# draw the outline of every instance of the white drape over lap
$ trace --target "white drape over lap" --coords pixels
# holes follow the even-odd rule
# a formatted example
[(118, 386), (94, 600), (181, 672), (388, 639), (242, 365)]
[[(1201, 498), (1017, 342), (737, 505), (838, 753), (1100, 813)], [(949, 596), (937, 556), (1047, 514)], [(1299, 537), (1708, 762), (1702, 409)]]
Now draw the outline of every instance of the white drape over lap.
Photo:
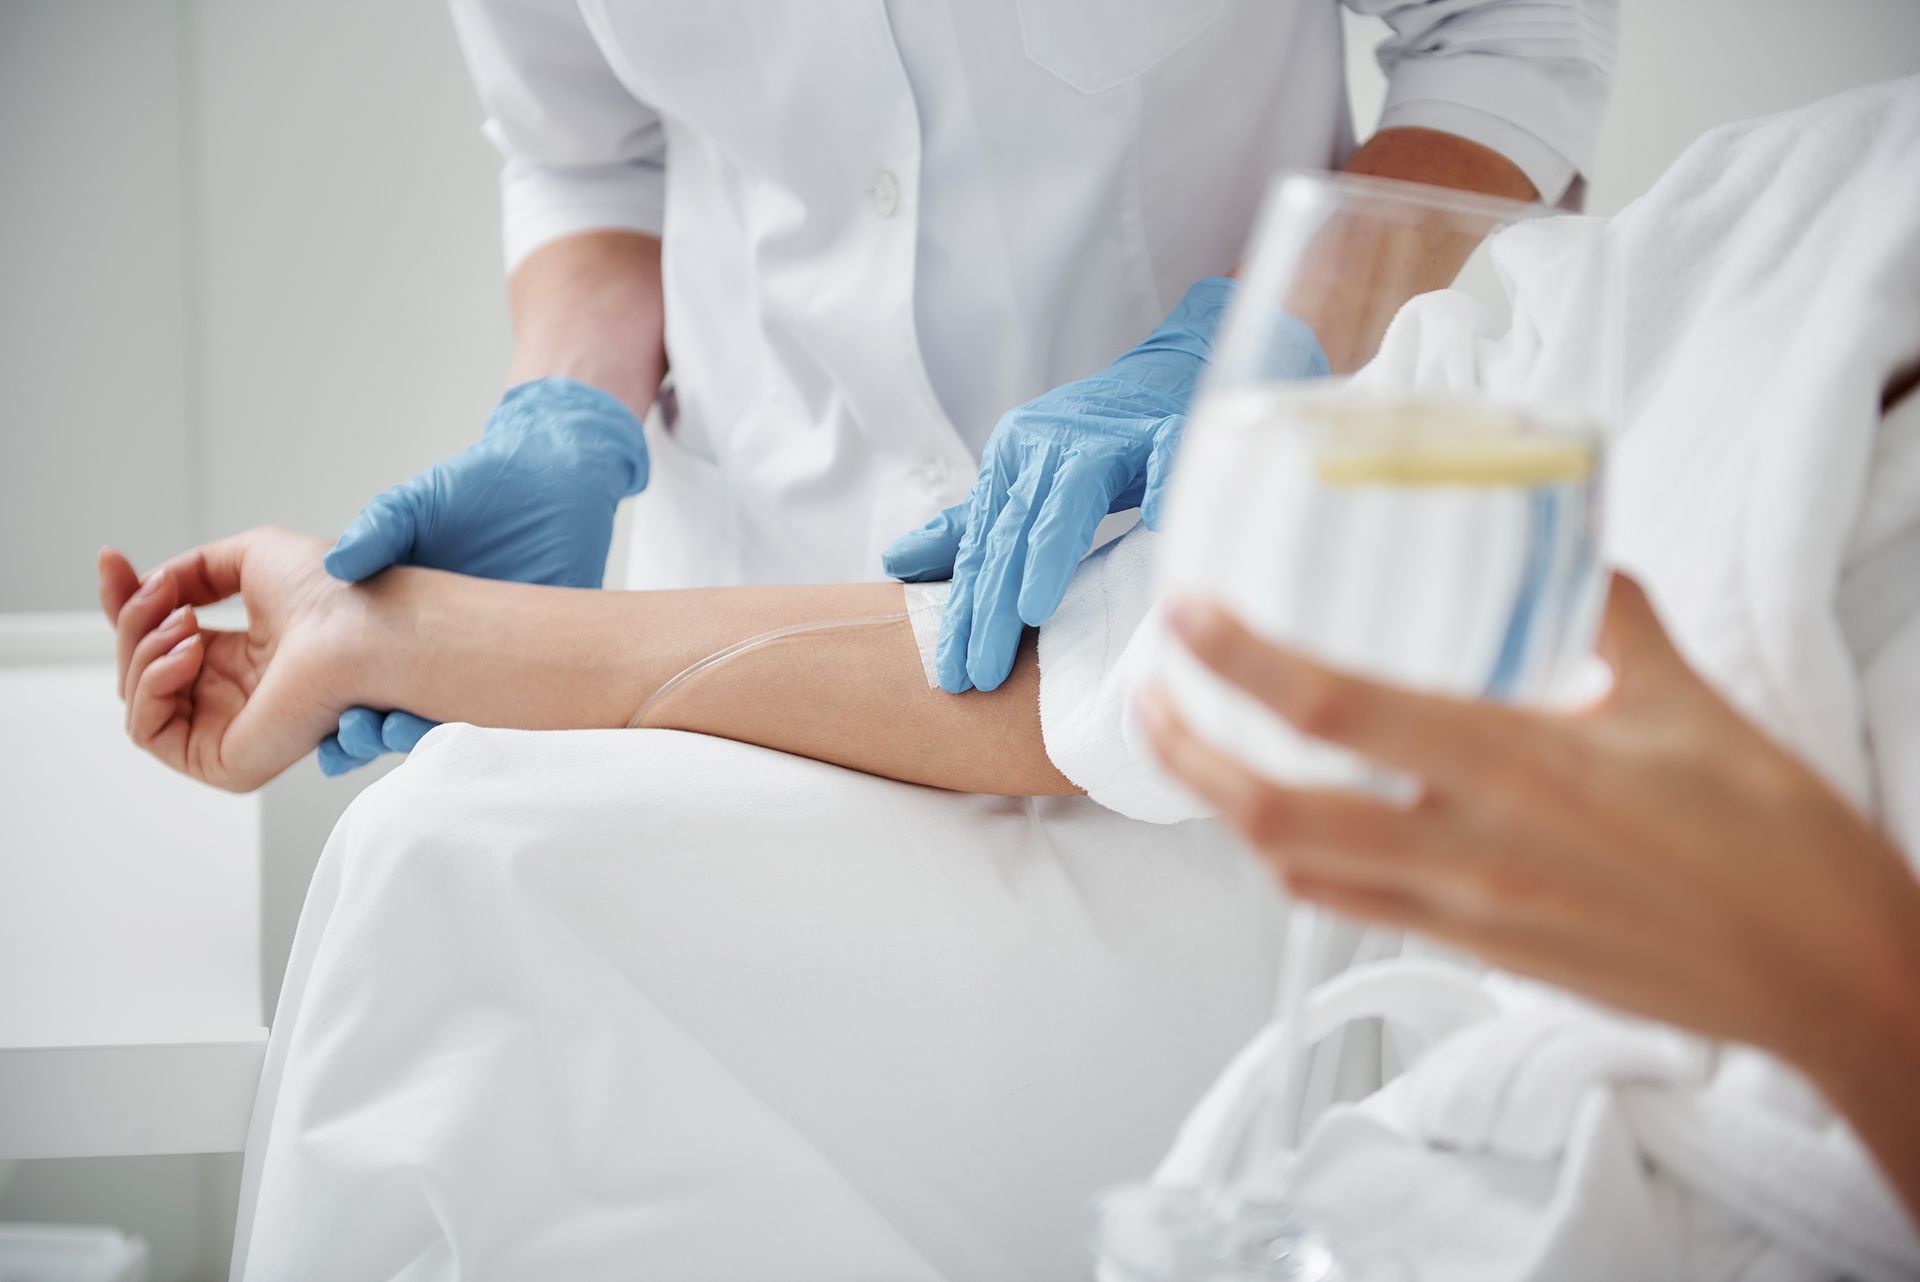
[(1091, 1191), (1147, 1170), (1189, 1103), (1265, 1016), (1280, 939), (1276, 896), (1264, 874), (1208, 825), (1140, 826), (1083, 799), (987, 799), (904, 785), (729, 741), (663, 731), (531, 733), (444, 726), (351, 807), (324, 853), (296, 940), (250, 1140), (235, 1277), (259, 1279), (778, 1279), (827, 1282), (1073, 1278), (1081, 1270), (1080, 1211)]

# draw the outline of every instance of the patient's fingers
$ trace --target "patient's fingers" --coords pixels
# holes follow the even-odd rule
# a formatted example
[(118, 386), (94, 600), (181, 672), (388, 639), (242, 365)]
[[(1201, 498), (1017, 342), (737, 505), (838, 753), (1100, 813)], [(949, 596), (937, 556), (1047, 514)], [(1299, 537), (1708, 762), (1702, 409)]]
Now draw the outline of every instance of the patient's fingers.
[(250, 534), (241, 534), (201, 545), (165, 561), (154, 573), (166, 572), (176, 583), (181, 601), (198, 606), (211, 605), (241, 591), (241, 572), (245, 551), (251, 540)]
[(177, 592), (171, 576), (163, 569), (152, 571), (119, 612), (116, 626), (117, 664), (120, 698), (129, 698), (130, 690), (127, 674), (134, 652), (139, 642), (172, 611), (177, 603)]
[(1509, 764), (1513, 744), (1528, 741), (1515, 732), (1523, 714), (1496, 705), (1449, 698), (1382, 683), (1331, 668), (1293, 650), (1267, 643), (1221, 608), (1205, 602), (1177, 602), (1166, 612), (1170, 627), (1195, 656), (1220, 675), (1251, 693), (1307, 736), (1350, 748), (1382, 764), (1403, 768), (1428, 779), (1480, 784)]
[[(166, 654), (185, 638), (197, 633), (198, 625), (191, 606), (178, 606), (154, 628), (137, 642), (122, 681), (124, 690), (138, 690), (143, 673), (150, 664)], [(128, 699), (127, 724), (131, 732), (134, 709), (133, 700)]]
[(97, 559), (100, 603), (109, 625), (116, 624), (121, 609), (141, 585), (139, 577), (125, 556), (110, 546), (101, 549)]
[[(1309, 901), (1343, 917), (1418, 933), (1435, 942), (1473, 954), (1496, 967), (1524, 972), (1551, 982), (1575, 983), (1598, 967), (1620, 977), (1625, 959), (1616, 950), (1596, 951), (1594, 944), (1578, 935), (1564, 916), (1541, 917), (1523, 909), (1514, 913), (1497, 904), (1460, 904), (1432, 886), (1381, 888), (1325, 871), (1302, 872), (1282, 871), (1282, 881), (1294, 898)], [(1658, 976), (1648, 982), (1671, 983), (1670, 976)]]
[[(205, 544), (174, 557), (149, 572), (115, 612), (120, 695), (125, 700), (129, 691), (128, 669), (137, 643), (177, 604), (210, 605), (240, 591), (241, 565), (250, 536), (244, 534)], [(126, 588), (122, 567), (130, 574), (125, 558), (111, 551), (101, 554), (103, 610)]]
[(145, 667), (129, 701), (129, 736), (136, 745), (153, 752), (169, 765), (184, 770), (191, 711), (180, 697), (196, 680), (204, 660), (205, 643), (197, 633), (188, 636)]
[(1193, 734), (1161, 691), (1151, 690), (1139, 702), (1138, 711), (1156, 755), (1195, 792), (1217, 807), (1253, 846), (1284, 871), (1334, 869), (1375, 884), (1404, 883), (1453, 843), (1443, 823), (1430, 813), (1405, 808), (1359, 793), (1280, 787)]

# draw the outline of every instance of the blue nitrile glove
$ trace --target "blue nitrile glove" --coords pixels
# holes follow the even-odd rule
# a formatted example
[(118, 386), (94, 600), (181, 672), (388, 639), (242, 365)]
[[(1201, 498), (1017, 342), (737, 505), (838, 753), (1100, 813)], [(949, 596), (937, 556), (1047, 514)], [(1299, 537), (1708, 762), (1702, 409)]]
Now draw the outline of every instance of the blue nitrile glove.
[[(948, 692), (995, 689), (1009, 676), (1024, 626), (1039, 626), (1056, 610), (1103, 517), (1139, 505), (1145, 525), (1155, 529), (1188, 406), (1210, 357), (1214, 335), (1236, 287), (1231, 279), (1216, 277), (1197, 282), (1163, 323), (1140, 345), (1091, 378), (1063, 385), (1004, 415), (985, 444), (980, 476), (969, 497), (890, 545), (883, 557), (887, 574), (909, 582), (953, 578), (935, 657), (939, 682)], [(1305, 323), (1282, 315), (1270, 364), (1273, 377), (1298, 378), (1327, 374), (1327, 359)]]
[[(518, 385), (505, 394), (478, 443), (378, 495), (364, 507), (325, 558), (325, 568), (335, 577), (354, 583), (396, 564), (418, 565), (489, 578), (560, 586), (597, 587), (602, 583), (616, 508), (622, 498), (640, 492), (649, 477), (642, 425), (618, 399), (573, 379), (554, 377)], [(319, 746), (319, 767), (328, 775), (339, 775), (390, 751), (407, 753), (434, 723), (408, 713), (355, 707), (341, 717), (338, 730)]]

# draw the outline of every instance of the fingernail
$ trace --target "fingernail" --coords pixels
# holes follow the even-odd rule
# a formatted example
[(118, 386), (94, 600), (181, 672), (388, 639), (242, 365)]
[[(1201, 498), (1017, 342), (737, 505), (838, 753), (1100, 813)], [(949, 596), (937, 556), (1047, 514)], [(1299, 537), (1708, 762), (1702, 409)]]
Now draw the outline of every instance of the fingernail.
[(1165, 618), (1168, 626), (1175, 634), (1183, 639), (1190, 639), (1197, 629), (1206, 608), (1201, 603), (1191, 598), (1174, 598), (1165, 608)]
[(173, 646), (168, 652), (169, 656), (177, 655), (185, 651), (199, 641), (199, 633), (194, 633), (184, 638)]
[(161, 626), (165, 628), (173, 626), (183, 620), (191, 608), (185, 604), (177, 607), (166, 616)]

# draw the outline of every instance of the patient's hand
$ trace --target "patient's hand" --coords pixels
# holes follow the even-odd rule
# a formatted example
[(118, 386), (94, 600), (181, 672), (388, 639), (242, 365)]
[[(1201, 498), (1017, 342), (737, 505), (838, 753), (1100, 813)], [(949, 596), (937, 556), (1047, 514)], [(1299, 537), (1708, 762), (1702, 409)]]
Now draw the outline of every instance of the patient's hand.
[[(129, 738), (167, 764), (199, 780), (236, 792), (255, 789), (311, 750), (352, 702), (347, 687), (346, 642), (357, 635), (358, 598), (321, 568), (325, 542), (270, 526), (211, 543), (173, 558), (140, 578), (120, 552), (105, 548), (99, 557), (100, 603), (117, 632), (120, 687)], [(237, 594), (241, 595), (250, 620), (245, 632), (202, 629), (193, 610)]]

